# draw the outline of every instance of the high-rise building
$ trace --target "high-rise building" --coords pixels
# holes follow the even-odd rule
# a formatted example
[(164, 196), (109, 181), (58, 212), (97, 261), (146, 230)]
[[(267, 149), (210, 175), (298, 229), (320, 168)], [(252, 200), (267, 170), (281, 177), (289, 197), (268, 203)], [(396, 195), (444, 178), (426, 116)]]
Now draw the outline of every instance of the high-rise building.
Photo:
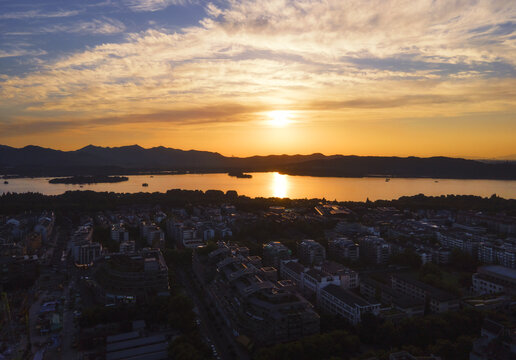
[(360, 247), (360, 254), (363, 259), (368, 262), (374, 264), (383, 264), (387, 263), (391, 253), (391, 245), (382, 238), (375, 236), (365, 236), (359, 241)]
[(263, 250), (263, 266), (270, 266), (274, 267), (278, 270), (280, 267), (280, 263), (282, 260), (286, 260), (290, 258), (290, 250), (286, 246), (279, 242), (269, 242), (268, 244), (264, 245)]
[(119, 243), (130, 240), (129, 239), (129, 232), (128, 232), (123, 224), (113, 224), (111, 228), (111, 239), (116, 242)]
[(341, 260), (358, 261), (360, 254), (360, 248), (359, 244), (342, 236), (341, 238), (330, 239), (328, 245), (329, 249), (329, 253), (335, 256), (335, 258)]
[(305, 265), (321, 265), (325, 261), (326, 257), (326, 251), (324, 247), (319, 243), (313, 240), (307, 240), (302, 241), (298, 246), (298, 257), (301, 263)]

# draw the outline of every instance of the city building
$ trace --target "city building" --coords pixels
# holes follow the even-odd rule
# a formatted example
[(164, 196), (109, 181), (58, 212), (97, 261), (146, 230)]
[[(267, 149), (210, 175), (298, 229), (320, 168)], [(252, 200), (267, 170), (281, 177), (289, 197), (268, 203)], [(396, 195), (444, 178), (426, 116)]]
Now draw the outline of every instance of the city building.
[(276, 268), (272, 267), (262, 267), (259, 269), (264, 279), (274, 282), (278, 281), (278, 272)]
[(39, 219), (38, 218), (37, 224), (34, 228), (35, 232), (40, 234), (44, 243), (48, 241), (52, 233), (55, 221), (55, 216), (53, 212), (47, 213), (45, 211)]
[(406, 351), (400, 351), (402, 352), (397, 352), (389, 354), (389, 360), (441, 360), (441, 357), (436, 356), (432, 355), (419, 356), (415, 356), (410, 353)]
[(165, 242), (165, 235), (162, 229), (153, 223), (149, 224), (143, 221), (140, 226), (140, 233), (142, 237), (146, 240), (147, 245), (156, 248), (164, 248)]
[(111, 232), (110, 232), (112, 240), (117, 242), (118, 243), (124, 242), (129, 240), (129, 232), (128, 232), (123, 224), (113, 224), (111, 228)]
[(441, 264), (445, 265), (450, 263), (451, 255), (451, 249), (447, 248), (440, 247), (431, 251), (432, 257), (432, 261), (436, 263), (437, 264)]
[(331, 284), (336, 285), (340, 287), (341, 283), (339, 276), (335, 276), (317, 269), (311, 269), (302, 274), (302, 289), (303, 295), (310, 299), (315, 298), (316, 304), (320, 303), (321, 290), (327, 286)]
[(92, 242), (87, 244), (75, 246), (74, 249), (74, 258), (76, 266), (91, 266), (96, 259), (100, 258), (102, 252), (102, 248), (101, 244)]
[(101, 257), (102, 252), (102, 248), (101, 244), (92, 241), (93, 231), (92, 227), (89, 225), (84, 225), (77, 228), (77, 229), (72, 236), (71, 243), (71, 252), (76, 266), (91, 266), (95, 260)]
[(487, 264), (498, 264), (502, 266), (514, 269), (516, 268), (516, 249), (512, 243), (506, 243), (498, 245), (492, 242), (481, 242), (478, 248), (478, 259), (480, 263)]
[(352, 211), (339, 205), (331, 204), (320, 204), (314, 207), (317, 214), (322, 215), (320, 216), (331, 217), (342, 218), (347, 217), (352, 214)]
[(371, 304), (364, 299), (348, 290), (336, 285), (331, 284), (321, 290), (320, 303), (321, 312), (322, 311), (330, 314), (339, 315), (346, 319), (351, 323), (355, 325), (359, 323), (363, 314), (367, 313), (371, 313), (378, 316), (380, 312), (380, 303), (375, 303)]
[[(236, 336), (247, 339), (259, 345), (268, 345), (296, 340), (302, 337), (318, 333), (320, 319), (310, 303), (298, 293), (292, 290), (293, 283), (270, 281), (270, 275), (251, 264), (248, 259), (236, 251), (232, 251), (224, 244), (219, 244), (219, 248), (204, 256), (204, 261), (197, 262), (194, 255), (194, 270), (205, 283), (205, 288), (216, 309)], [(207, 264), (213, 264), (213, 270), (201, 270)], [(207, 274), (215, 273), (211, 280)], [(215, 263), (209, 259), (219, 260)]]
[(169, 359), (168, 352), (169, 344), (165, 335), (160, 334), (154, 335), (144, 336), (138, 331), (130, 331), (132, 332), (118, 334), (109, 336), (106, 337), (106, 350), (105, 359), (108, 360), (145, 359), (154, 360), (164, 360)]
[(481, 243), (481, 238), (475, 234), (471, 234), (467, 232), (455, 230), (456, 231), (441, 232), (437, 232), (437, 239), (443, 247), (454, 249), (455, 248), (468, 253), (475, 257), (476, 257), (478, 253), (478, 249)]
[(204, 242), (207, 242), (215, 238), (215, 230), (211, 228), (207, 228), (203, 230), (203, 238)]
[(432, 262), (433, 258), (432, 253), (424, 250), (425, 249), (418, 249), (417, 248), (416, 253), (420, 258), (423, 265), (427, 263)]
[(358, 273), (343, 265), (339, 263), (332, 261), (326, 261), (320, 266), (320, 270), (325, 273), (329, 274), (333, 276), (337, 276), (340, 280), (340, 286), (346, 289), (350, 289), (359, 287), (359, 277)]
[(298, 255), (299, 261), (303, 264), (308, 266), (317, 265), (321, 265), (326, 259), (326, 249), (319, 243), (313, 240), (306, 239), (298, 244)]
[(485, 225), (491, 230), (500, 233), (512, 235), (516, 234), (516, 218), (508, 216), (501, 214), (493, 215), (489, 215), (481, 212), (467, 211), (459, 211), (457, 215), (456, 222), (474, 226), (479, 225)]
[(192, 222), (186, 222), (188, 223), (172, 220), (174, 219), (167, 219), (167, 229), (168, 233), (175, 242), (179, 248), (190, 248), (195, 249), (204, 246), (207, 241), (212, 240), (215, 236), (215, 229), (208, 228), (202, 231), (198, 231)]
[(360, 249), (359, 244), (347, 238), (340, 237), (340, 238), (331, 239), (328, 243), (329, 251), (335, 258), (339, 260), (358, 261), (360, 256)]
[(276, 268), (280, 268), (280, 264), (282, 260), (286, 260), (290, 258), (291, 254), (290, 250), (286, 246), (279, 242), (269, 242), (268, 244), (264, 245), (263, 250), (263, 266), (271, 266)]
[(126, 241), (121, 243), (120, 244), (119, 251), (122, 253), (126, 253), (126, 254), (135, 252), (135, 242), (133, 241)]
[(139, 299), (144, 300), (151, 295), (168, 295), (169, 289), (168, 269), (160, 249), (144, 249), (136, 254), (113, 254), (105, 256), (95, 264), (93, 277), (96, 283), (97, 295), (99, 300), (108, 304), (113, 304), (123, 302), (133, 302)]
[(486, 266), (482, 266), (477, 269), (477, 273), (473, 274), (472, 279), (472, 289), (477, 294), (490, 294), (499, 293), (516, 294), (516, 270), (498, 265), (488, 265)]
[(360, 281), (360, 294), (370, 301), (381, 301), (381, 303), (392, 308), (402, 312), (408, 317), (417, 316), (423, 316), (425, 311), (425, 301), (420, 299), (413, 298), (396, 291), (392, 288), (390, 283), (385, 283), (375, 280), (367, 276), (363, 276)]
[(454, 295), (417, 280), (407, 274), (394, 274), (391, 276), (392, 288), (396, 291), (409, 297), (415, 299), (425, 302), (428, 306), (428, 310), (433, 313), (441, 313), (449, 311), (455, 311), (459, 309), (459, 298)]
[(375, 236), (365, 236), (359, 241), (360, 249), (360, 256), (367, 262), (373, 264), (384, 264), (388, 262), (391, 252), (391, 245), (382, 238)]
[(298, 288), (301, 292), (303, 285), (303, 279), (304, 273), (310, 269), (299, 263), (297, 259), (295, 260), (285, 260), (281, 262), (280, 267), (280, 275), (281, 279), (288, 280), (292, 281)]
[(481, 329), (481, 337), (473, 341), (473, 347), (470, 353), (469, 360), (511, 360), (516, 359), (516, 327), (514, 321), (510, 323), (506, 324), (489, 319), (485, 319)]

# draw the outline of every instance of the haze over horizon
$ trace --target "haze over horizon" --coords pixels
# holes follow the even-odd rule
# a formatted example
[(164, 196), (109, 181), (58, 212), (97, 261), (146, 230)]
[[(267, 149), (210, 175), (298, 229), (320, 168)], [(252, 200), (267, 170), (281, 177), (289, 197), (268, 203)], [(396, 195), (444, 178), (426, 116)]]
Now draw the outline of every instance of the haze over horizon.
[(75, 150), (90, 144), (113, 147), (136, 143), (145, 148), (160, 146), (211, 151), (228, 156), (323, 153), (386, 156), (442, 156), (485, 159), (509, 157), (516, 153), (516, 7), (515, 1), (361, 1), (217, 0), (210, 2), (191, 0), (135, 0), (82, 2), (75, 0), (59, 3), (48, 0), (6, 0), (0, 6), (0, 144), (17, 147), (31, 144), (55, 149)]

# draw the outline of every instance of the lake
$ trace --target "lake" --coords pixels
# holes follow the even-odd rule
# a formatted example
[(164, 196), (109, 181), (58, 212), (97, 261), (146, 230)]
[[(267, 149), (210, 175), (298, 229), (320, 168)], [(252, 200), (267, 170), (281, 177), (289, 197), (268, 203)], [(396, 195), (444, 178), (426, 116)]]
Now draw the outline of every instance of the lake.
[[(384, 199), (389, 200), (422, 193), (428, 196), (448, 195), (446, 194), (489, 196), (496, 193), (499, 197), (516, 199), (516, 181), (488, 180), (423, 179), (417, 178), (394, 178), (387, 182), (384, 178), (348, 178), (326, 177), (292, 176), (270, 172), (268, 173), (252, 173), (253, 177), (249, 179), (241, 179), (223, 174), (195, 174), (173, 175), (145, 175), (129, 176), (129, 181), (118, 183), (114, 183), (83, 185), (49, 184), (47, 178), (29, 178), (9, 179), (7, 184), (0, 183), (0, 193), (11, 192), (37, 192), (49, 195), (56, 195), (71, 190), (89, 190), (127, 193), (146, 192), (165, 192), (170, 189), (204, 190), (236, 190), (238, 194), (253, 197), (325, 198), (329, 200), (350, 201), (359, 201)], [(142, 187), (142, 183), (147, 183), (149, 187)]]

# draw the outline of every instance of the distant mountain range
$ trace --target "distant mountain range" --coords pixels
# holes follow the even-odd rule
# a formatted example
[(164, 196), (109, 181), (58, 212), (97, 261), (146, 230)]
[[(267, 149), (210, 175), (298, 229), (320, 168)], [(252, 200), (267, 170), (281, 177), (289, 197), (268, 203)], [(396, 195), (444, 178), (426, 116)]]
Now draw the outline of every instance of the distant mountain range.
[(509, 155), (501, 157), (496, 158), (496, 160), (503, 160), (516, 161), (516, 154), (511, 154), (513, 155)]
[(32, 176), (106, 175), (113, 174), (134, 174), (142, 172), (160, 172), (164, 171), (210, 173), (236, 171), (248, 172), (277, 171), (288, 174), (298, 175), (351, 177), (377, 176), (386, 177), (420, 177), (470, 179), (516, 179), (516, 162), (487, 162), (444, 157), (421, 158), (417, 157), (389, 157), (326, 155), (318, 153), (307, 155), (280, 155), (241, 157), (226, 157), (218, 153), (193, 150), (186, 151), (172, 148), (160, 147), (145, 149), (137, 145), (118, 147), (101, 147), (90, 145), (75, 151), (63, 151), (35, 146), (27, 146), (23, 148), (16, 148), (0, 145), (0, 174)]

